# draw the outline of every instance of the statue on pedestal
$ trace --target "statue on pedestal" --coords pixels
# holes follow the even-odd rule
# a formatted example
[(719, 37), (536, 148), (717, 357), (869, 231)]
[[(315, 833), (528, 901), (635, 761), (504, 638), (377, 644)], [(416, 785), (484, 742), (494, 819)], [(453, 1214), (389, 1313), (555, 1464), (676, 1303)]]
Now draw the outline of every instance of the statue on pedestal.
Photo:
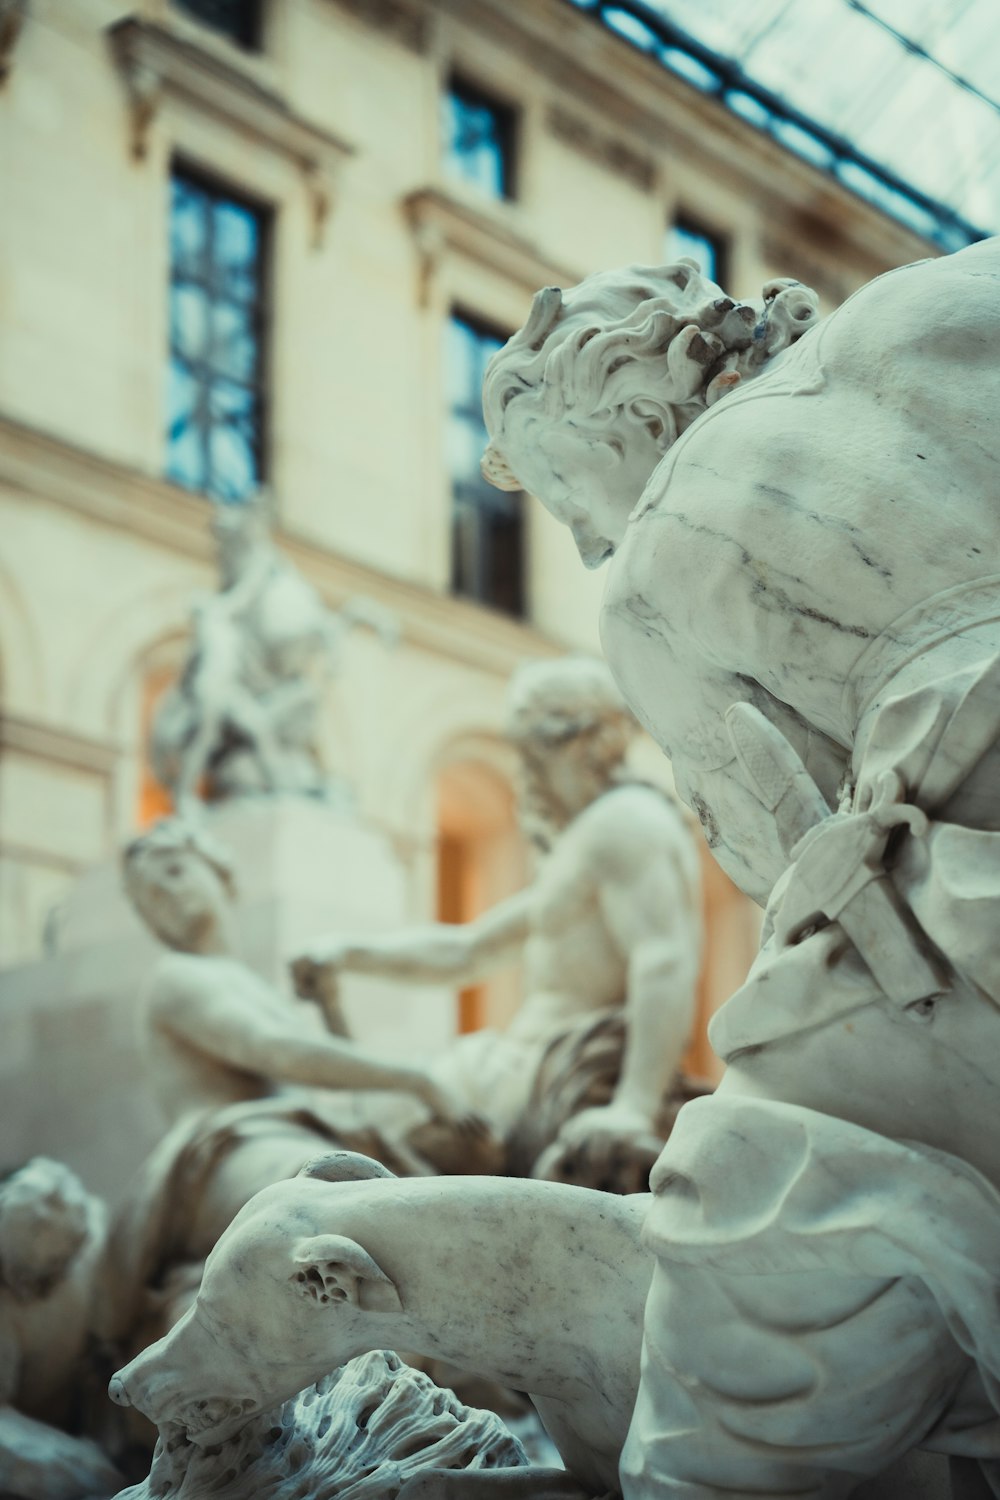
[(671, 758), (678, 788), (732, 879), (767, 908), (764, 948), (746, 983), (716, 1017), (709, 1036), (729, 1067), (716, 1095), (685, 1108), (655, 1171), (646, 1237), (658, 1260), (647, 1310), (642, 1383), (621, 1473), (627, 1500), (755, 1494), (827, 1500), (920, 1443), (981, 1465), (983, 1493), (1000, 1494), (1000, 1325), (996, 1296), (1000, 1171), (996, 895), (1000, 887), (1000, 619), (996, 322), (1000, 240), (883, 275), (816, 327), (815, 297), (796, 283), (770, 283), (760, 304), (735, 304), (687, 263), (602, 274), (565, 293), (549, 288), (486, 373), (487, 477), (534, 492), (570, 528), (589, 567), (612, 558), (601, 626), (606, 655), (631, 707)]
[(398, 622), (372, 600), (354, 599), (335, 614), (271, 541), (269, 507), (263, 494), (241, 504), (217, 504), (213, 521), (221, 589), (197, 601), (193, 614), (193, 645), (181, 676), (159, 705), (152, 731), (151, 758), (156, 776), (169, 791), (179, 812), (190, 816), (203, 796), (213, 799), (258, 793), (324, 794), (329, 788), (316, 748), (322, 682), (334, 667), (341, 639), (352, 626), (366, 623), (392, 644), (398, 637)]
[(124, 1481), (110, 1460), (89, 1437), (78, 1435), (84, 1404), (85, 1369), (96, 1291), (105, 1243), (104, 1205), (88, 1194), (75, 1174), (61, 1163), (38, 1156), (0, 1181), (0, 1493), (12, 1500), (96, 1500), (116, 1494)]
[(486, 1116), (509, 1145), (508, 1169), (625, 1192), (643, 1189), (676, 1107), (692, 1092), (677, 1075), (693, 1022), (700, 953), (700, 892), (696, 848), (677, 808), (664, 792), (631, 776), (624, 761), (635, 727), (606, 668), (582, 657), (527, 664), (511, 680), (508, 732), (521, 758), (523, 828), (544, 856), (534, 884), (465, 925), (428, 925), (388, 935), (321, 939), (293, 964), (296, 987), (303, 997), (327, 996), (339, 973), (375, 974), (407, 981), (470, 984), (504, 964), (523, 962), (525, 999), (507, 1031), (478, 1031), (460, 1039), (434, 1067), (434, 1075), (471, 1109)]

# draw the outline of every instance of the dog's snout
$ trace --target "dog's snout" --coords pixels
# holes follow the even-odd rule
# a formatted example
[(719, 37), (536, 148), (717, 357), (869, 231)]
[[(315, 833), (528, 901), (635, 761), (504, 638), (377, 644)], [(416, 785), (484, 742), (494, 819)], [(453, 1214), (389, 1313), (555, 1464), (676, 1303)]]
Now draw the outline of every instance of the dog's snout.
[(125, 1384), (120, 1375), (116, 1374), (109, 1382), (108, 1392), (111, 1400), (118, 1406), (127, 1408), (132, 1404)]

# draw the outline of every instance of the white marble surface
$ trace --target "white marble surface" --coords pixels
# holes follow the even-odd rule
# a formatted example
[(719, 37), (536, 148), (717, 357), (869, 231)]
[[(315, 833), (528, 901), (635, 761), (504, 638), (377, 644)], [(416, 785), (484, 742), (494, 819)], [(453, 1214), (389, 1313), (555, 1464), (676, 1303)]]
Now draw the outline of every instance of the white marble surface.
[(88, 1342), (105, 1239), (105, 1208), (65, 1165), (38, 1156), (0, 1182), (0, 1492), (17, 1500), (95, 1500), (116, 1493), (122, 1480), (109, 1457), (79, 1429), (83, 1413)]
[(470, 1409), (390, 1352), (377, 1351), (356, 1358), (275, 1409), (262, 1413), (226, 1442), (206, 1446), (191, 1442), (180, 1432), (168, 1432), (160, 1439), (148, 1479), (121, 1492), (117, 1500), (151, 1500), (168, 1492), (173, 1500), (317, 1500), (395, 1500), (410, 1479), (428, 1466), (449, 1470), (457, 1478), (470, 1472), (520, 1468), (527, 1462), (523, 1450), (494, 1413)]
[[(648, 1231), (659, 1262), (647, 1318), (647, 1359), (623, 1476), (629, 1500), (751, 1491), (831, 1498), (923, 1439), (982, 1460), (982, 1480), (1000, 1494), (1000, 1397), (992, 1369), (1000, 1333), (994, 1297), (998, 1156), (996, 902), (1000, 873), (995, 743), (1000, 736), (996, 372), (1000, 240), (886, 274), (812, 329), (807, 292), (789, 287), (764, 303), (792, 314), (770, 348), (767, 317), (741, 316), (687, 268), (631, 268), (537, 297), (531, 319), (486, 372), (487, 475), (505, 487), (522, 483), (573, 529), (586, 564), (611, 559), (602, 622), (604, 649), (629, 704), (671, 758), (679, 792), (698, 814), (720, 864), (767, 909), (770, 938), (746, 984), (715, 1019), (711, 1039), (730, 1065), (715, 1099), (688, 1105), (654, 1175), (659, 1199)], [(704, 1226), (694, 1266), (684, 1240), (694, 1222)], [(985, 1293), (958, 1316), (953, 1311), (974, 1283)]]
[(239, 1214), (209, 1259), (196, 1305), (166, 1338), (137, 1357), (111, 1383), (118, 1403), (135, 1405), (161, 1424), (179, 1424), (195, 1443), (214, 1445), (334, 1367), (364, 1351), (390, 1346), (445, 1360), (530, 1394), (567, 1467), (592, 1494), (616, 1488), (619, 1453), (635, 1398), (642, 1313), (652, 1265), (638, 1237), (648, 1198), (619, 1198), (559, 1184), (495, 1178), (324, 1181), (301, 1177), (263, 1191)]

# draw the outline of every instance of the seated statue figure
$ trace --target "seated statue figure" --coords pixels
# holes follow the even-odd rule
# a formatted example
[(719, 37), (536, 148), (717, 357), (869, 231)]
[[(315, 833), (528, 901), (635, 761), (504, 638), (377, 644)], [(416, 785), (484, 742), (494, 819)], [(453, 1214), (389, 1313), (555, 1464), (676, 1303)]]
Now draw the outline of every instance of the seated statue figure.
[[(324, 1031), (314, 1009), (281, 994), (235, 956), (230, 917), (234, 880), (228, 856), (201, 826), (172, 819), (161, 822), (126, 848), (123, 861), (125, 887), (136, 910), (166, 947), (145, 992), (146, 1042), (152, 1088), (171, 1127), (131, 1186), (113, 1227), (111, 1256), (119, 1282), (105, 1331), (109, 1337), (137, 1339), (145, 1317), (157, 1331), (179, 1314), (197, 1285), (203, 1260), (239, 1208), (261, 1187), (297, 1172), (304, 1161), (331, 1143), (352, 1146), (387, 1160), (396, 1171), (424, 1173), (439, 1169), (492, 1169), (497, 1150), (484, 1126), (422, 1068), (381, 1059), (345, 1036)], [(403, 1112), (398, 1131), (392, 1125), (392, 1094), (414, 1097), (424, 1108)], [(345, 1091), (375, 1091), (368, 1104)], [(426, 1131), (427, 1111), (440, 1128)]]
[(402, 980), (470, 984), (504, 964), (523, 962), (525, 998), (506, 1032), (478, 1031), (460, 1039), (435, 1067), (435, 1076), (474, 1110), (484, 1114), (509, 1143), (508, 1170), (626, 1191), (643, 1189), (679, 1098), (691, 1097), (677, 1073), (693, 1020), (700, 951), (700, 901), (696, 847), (676, 807), (666, 794), (629, 774), (624, 760), (635, 726), (604, 664), (578, 657), (525, 665), (511, 680), (507, 731), (520, 753), (522, 826), (544, 856), (535, 883), (465, 925), (435, 924), (384, 936), (338, 936), (318, 941), (292, 966), (299, 994), (313, 997), (341, 973), (377, 974)]
[[(998, 375), (1000, 240), (885, 274), (818, 323), (814, 295), (796, 283), (771, 282), (760, 304), (736, 304), (686, 262), (596, 275), (572, 290), (539, 292), (527, 323), (493, 359), (483, 391), (490, 442), (483, 471), (499, 485), (529, 489), (572, 529), (586, 565), (611, 559), (601, 637), (624, 696), (672, 760), (676, 783), (731, 877), (767, 908), (766, 943), (748, 981), (715, 1018), (710, 1037), (729, 1067), (716, 1095), (687, 1106), (656, 1168), (646, 1238), (658, 1261), (647, 1311), (642, 1383), (621, 1473), (628, 1500), (761, 1494), (827, 1500), (918, 1442), (979, 1462), (984, 1493), (1000, 1494), (1000, 1317), (995, 1291), (1000, 1212), (997, 893), (1000, 889), (1000, 553)], [(965, 1358), (942, 1358), (927, 1313), (933, 1306)]]
[(0, 1494), (10, 1500), (92, 1500), (117, 1494), (123, 1482), (111, 1461), (89, 1437), (79, 1435), (88, 1337), (105, 1238), (105, 1208), (64, 1164), (38, 1156), (0, 1181)]

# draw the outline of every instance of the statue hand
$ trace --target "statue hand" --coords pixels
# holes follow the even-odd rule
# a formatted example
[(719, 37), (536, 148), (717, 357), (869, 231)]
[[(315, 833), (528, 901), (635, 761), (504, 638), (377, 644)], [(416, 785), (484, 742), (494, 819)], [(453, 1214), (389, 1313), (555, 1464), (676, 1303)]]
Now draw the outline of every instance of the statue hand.
[(555, 1141), (540, 1155), (532, 1170), (533, 1177), (576, 1184), (620, 1193), (648, 1191), (649, 1173), (664, 1144), (648, 1115), (627, 1105), (613, 1103), (584, 1110), (565, 1123)]
[(413, 1091), (430, 1110), (434, 1118), (457, 1129), (471, 1138), (484, 1137), (490, 1134), (491, 1128), (488, 1122), (476, 1112), (470, 1109), (455, 1095), (440, 1085), (427, 1074), (417, 1071), (414, 1078)]
[(336, 997), (338, 977), (347, 964), (349, 949), (347, 942), (335, 941), (316, 944), (292, 960), (290, 966), (292, 981), (295, 992), (300, 998), (321, 1002), (325, 998)]

